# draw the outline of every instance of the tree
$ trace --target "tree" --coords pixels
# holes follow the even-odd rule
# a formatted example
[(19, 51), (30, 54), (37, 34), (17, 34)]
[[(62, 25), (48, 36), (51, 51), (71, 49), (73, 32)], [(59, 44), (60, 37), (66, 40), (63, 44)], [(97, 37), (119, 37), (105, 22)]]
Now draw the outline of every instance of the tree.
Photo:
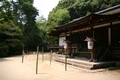
[(89, 15), (98, 11), (114, 6), (118, 4), (120, 4), (120, 0), (60, 0), (57, 6), (50, 12), (48, 17), (47, 26), (49, 26), (49, 33), (54, 27), (58, 26), (68, 23), (74, 19)]
[[(120, 4), (120, 0), (60, 0), (58, 4), (55, 8), (55, 10), (54, 8), (51, 13), (50, 11), (50, 14), (53, 12), (55, 12), (52, 14), (55, 14), (55, 13), (58, 9), (67, 9), (69, 13), (70, 17), (70, 21), (71, 20), (81, 17), (88, 15), (92, 13), (94, 13), (101, 10), (114, 6), (118, 4)], [(50, 15), (48, 15), (50, 16), (52, 15)], [(49, 18), (48, 19), (49, 21)]]
[(36, 20), (35, 18), (37, 14), (38, 16), (38, 13), (35, 7), (33, 7), (33, 5), (28, 2), (24, 2), (23, 6), (22, 7), (23, 13), (24, 11), (25, 16), (26, 24), (25, 22), (24, 28), (23, 35), (24, 33), (25, 44), (27, 48), (32, 48), (36, 49), (36, 46), (39, 46), (39, 44), (41, 41), (41, 37), (39, 35), (40, 31), (39, 33), (39, 29), (36, 25), (35, 19)]
[(21, 54), (22, 49), (23, 45), (22, 38), (22, 32), (20, 28), (14, 24), (13, 19), (13, 10), (11, 2), (10, 2), (7, 0), (2, 0), (0, 6), (1, 6), (0, 9), (1, 10), (0, 15), (0, 50), (1, 54), (0, 52), (0, 57), (6, 56), (14, 54)]
[(47, 26), (49, 26), (49, 31), (50, 31), (56, 26), (68, 23), (70, 21), (70, 17), (69, 12), (67, 9), (56, 9), (58, 10), (54, 9), (52, 10), (54, 11), (50, 12), (47, 23)]
[(39, 28), (36, 25), (35, 19), (38, 14), (38, 13), (37, 9), (33, 6), (33, 0), (14, 0), (16, 1), (12, 0), (2, 0), (0, 3), (0, 38), (1, 36), (0, 42), (1, 40), (0, 44), (0, 48), (1, 54), (0, 54), (1, 56), (5, 56), (15, 54), (21, 54), (23, 46), (23, 45), (28, 48), (35, 48), (36, 50), (36, 46), (40, 44), (39, 43), (41, 40)]
[(38, 44), (40, 44), (40, 48), (43, 47), (45, 47), (45, 50), (47, 50), (47, 39), (46, 41), (47, 33), (47, 25), (46, 27), (47, 20), (42, 16), (40, 16), (36, 22), (37, 24), (38, 29), (39, 27), (40, 33), (41, 34), (39, 34), (41, 38), (41, 42)]
[(69, 22), (70, 20), (69, 12), (65, 9), (58, 9), (54, 14), (49, 17), (50, 20), (56, 22), (56, 25), (61, 25)]
[(9, 22), (0, 23), (0, 38), (1, 36), (0, 43), (0, 50), (1, 52), (0, 57), (5, 56), (16, 54), (20, 54), (22, 50), (23, 45), (22, 38), (22, 33), (18, 26), (17, 26), (11, 21), (7, 21)]
[(16, 2), (12, 0), (14, 10), (13, 10), (15, 15), (14, 20), (14, 21), (21, 29), (23, 33), (24, 39), (23, 37), (24, 41), (25, 48), (30, 49), (36, 49), (36, 46), (39, 46), (39, 44), (41, 41), (41, 37), (39, 35), (40, 32), (39, 29), (36, 25), (36, 20), (35, 22), (36, 18), (37, 14), (38, 16), (38, 12), (37, 10), (33, 5), (33, 0), (17, 0)]

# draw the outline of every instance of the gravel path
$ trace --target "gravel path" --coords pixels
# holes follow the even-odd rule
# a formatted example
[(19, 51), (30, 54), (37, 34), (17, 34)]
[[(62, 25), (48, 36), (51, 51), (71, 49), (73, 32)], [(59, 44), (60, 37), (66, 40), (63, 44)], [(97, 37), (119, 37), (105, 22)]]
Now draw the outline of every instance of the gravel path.
[(26, 55), (24, 61), (24, 62), (23, 64), (21, 60), (21, 56), (10, 57), (4, 58), (0, 58), (0, 80), (120, 80), (120, 73), (112, 71), (105, 71), (101, 72), (91, 73), (86, 72), (79, 69), (73, 68), (75, 67), (68, 66), (67, 71), (65, 71), (64, 66), (64, 64), (52, 61), (52, 62), (51, 66), (48, 58), (48, 61), (47, 59), (43, 62), (42, 63), (40, 55), (39, 57), (39, 63), (38, 70), (38, 74), (36, 74), (36, 55)]

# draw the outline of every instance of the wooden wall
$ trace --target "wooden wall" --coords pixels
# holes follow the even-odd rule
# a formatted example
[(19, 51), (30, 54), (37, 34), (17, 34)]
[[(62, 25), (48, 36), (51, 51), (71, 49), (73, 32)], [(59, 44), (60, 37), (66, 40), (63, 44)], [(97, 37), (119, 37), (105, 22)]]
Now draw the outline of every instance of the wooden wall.
[[(94, 44), (95, 49), (97, 50), (97, 48), (101, 48), (99, 47), (103, 46), (107, 48), (108, 46), (108, 28), (111, 27), (111, 44), (112, 48), (111, 46), (110, 50), (106, 55), (106, 60), (108, 57), (108, 60), (120, 60), (120, 23), (119, 25), (115, 25), (111, 26), (98, 28), (94, 29), (94, 38), (96, 39), (95, 43)], [(87, 52), (89, 52), (87, 48), (87, 42), (84, 41), (86, 37), (86, 36), (91, 37), (93, 36), (93, 33), (92, 35), (91, 31), (85, 31), (83, 32), (75, 33), (70, 36), (66, 36), (68, 37), (66, 39), (71, 41), (71, 44), (76, 44), (82, 46), (83, 46), (83, 47), (82, 51), (77, 55), (81, 57), (85, 57), (89, 58), (90, 56), (91, 55)], [(102, 54), (98, 55), (100, 56), (104, 55)], [(84, 53), (81, 53), (82, 52)], [(85, 53), (86, 52), (88, 53)]]

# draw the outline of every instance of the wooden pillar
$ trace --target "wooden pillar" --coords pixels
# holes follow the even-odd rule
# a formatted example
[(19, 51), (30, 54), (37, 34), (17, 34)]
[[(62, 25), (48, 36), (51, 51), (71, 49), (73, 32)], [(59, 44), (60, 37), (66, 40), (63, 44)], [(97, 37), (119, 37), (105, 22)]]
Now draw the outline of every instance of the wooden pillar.
[[(93, 49), (89, 50), (91, 55), (90, 54), (91, 59), (89, 60), (90, 62), (94, 62), (95, 57), (94, 48), (93, 46)], [(94, 38), (94, 36), (95, 36), (93, 27), (95, 22), (92, 21), (92, 18), (90, 18), (91, 20), (91, 30), (92, 36), (90, 37)], [(94, 41), (93, 44), (94, 46)]]
[[(108, 30), (108, 45), (111, 45), (111, 27), (109, 27)], [(112, 22), (111, 21), (110, 26), (112, 26)]]
[(94, 29), (93, 31), (93, 39), (95, 35), (94, 33)]
[[(93, 49), (89, 50), (91, 54), (91, 59), (88, 61), (93, 62), (94, 62), (95, 57), (94, 48), (93, 46)], [(94, 38), (94, 34), (93, 23), (92, 24), (91, 30), (92, 32), (92, 38)], [(94, 44), (94, 43), (93, 42), (93, 44)]]
[[(95, 53), (95, 49), (94, 46), (91, 52), (91, 58), (93, 58), (93, 62), (96, 60), (94, 60), (96, 57)], [(92, 29), (93, 33), (93, 35), (92, 33), (94, 40), (95, 38), (95, 36), (94, 29)], [(94, 43), (95, 45), (95, 42)]]
[[(111, 44), (111, 30), (112, 22), (110, 22), (110, 27), (108, 29), (108, 46), (112, 45)], [(113, 49), (111, 47), (110, 52), (110, 56), (112, 59), (113, 53)]]
[(91, 32), (92, 36), (90, 37), (94, 38), (94, 33), (93, 24), (91, 27)]
[(72, 33), (70, 31), (70, 45), (69, 52), (69, 56), (72, 57), (72, 42), (71, 44), (72, 40)]

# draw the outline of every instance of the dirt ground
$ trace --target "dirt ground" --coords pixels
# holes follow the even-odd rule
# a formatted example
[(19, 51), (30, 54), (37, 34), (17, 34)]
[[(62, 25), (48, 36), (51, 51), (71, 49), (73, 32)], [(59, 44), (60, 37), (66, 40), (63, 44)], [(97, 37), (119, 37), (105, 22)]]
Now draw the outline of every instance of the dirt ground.
[(35, 54), (33, 55), (25, 55), (23, 64), (22, 61), (22, 56), (9, 57), (5, 58), (0, 58), (0, 80), (120, 80), (120, 72), (112, 71), (106, 70), (108, 71), (98, 72), (92, 73), (83, 71), (78, 68), (74, 68), (73, 66), (69, 66), (67, 67), (67, 71), (65, 71), (64, 65), (63, 63), (59, 63), (52, 60), (51, 65), (50, 64), (50, 56), (49, 54), (45, 55), (44, 56), (45, 56), (44, 61), (42, 61), (42, 57), (40, 54), (39, 56), (38, 65), (39, 63), (38, 68), (38, 74), (36, 74), (36, 56)]

